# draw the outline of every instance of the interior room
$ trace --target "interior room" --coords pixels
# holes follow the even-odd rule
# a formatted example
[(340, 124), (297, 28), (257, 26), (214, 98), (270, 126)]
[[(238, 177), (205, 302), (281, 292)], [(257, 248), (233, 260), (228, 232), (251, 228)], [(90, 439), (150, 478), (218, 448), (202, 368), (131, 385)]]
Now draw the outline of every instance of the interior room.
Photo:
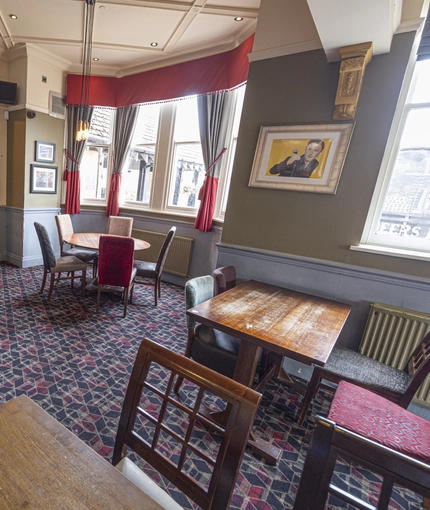
[[(2, 0), (0, 7), (0, 243), (3, 376), (1, 404), (25, 393), (110, 463), (128, 379), (141, 341), (146, 337), (181, 354), (188, 352), (184, 289), (189, 282), (214, 273), (217, 268), (234, 266), (237, 284), (253, 281), (328, 302), (340, 324), (335, 338), (336, 348), (346, 349), (401, 370), (430, 329), (429, 226), (428, 222), (430, 158), (429, 129), (430, 29), (428, 0), (369, 0), (353, 4), (338, 0), (217, 0), (209, 1), (65, 0)], [(328, 415), (333, 396), (330, 385), (313, 396), (300, 426), (298, 420), (314, 364), (324, 366), (331, 351), (288, 357), (280, 347), (266, 358), (264, 341), (247, 354), (254, 371), (232, 379), (252, 388), (261, 365), (276, 367), (261, 387), (263, 398), (257, 410), (256, 429), (265, 440), (282, 452), (273, 466), (247, 447), (228, 508), (293, 508), (317, 414)], [(66, 255), (59, 241), (56, 216), (70, 214), (72, 233), (109, 233), (110, 218), (123, 218), (133, 225), (129, 236), (142, 243), (133, 254), (137, 275), (153, 271), (168, 233), (174, 227), (169, 251), (152, 287), (125, 282), (119, 284), (131, 298), (123, 307), (117, 295), (103, 292), (100, 298), (90, 290), (97, 272), (98, 243), (88, 259), (85, 300), (81, 298), (80, 280), (53, 284), (53, 291), (40, 292), (45, 262), (34, 223), (42, 225), (52, 244), (54, 258)], [(201, 104), (212, 99), (229, 102), (228, 118), (223, 125), (224, 142), (208, 149), (202, 142)], [(396, 488), (393, 508), (419, 508), (430, 487), (421, 492), (407, 484), (408, 490)], [(407, 409), (427, 422), (430, 403), (430, 382), (426, 379)], [(200, 508), (150, 468), (143, 469), (183, 508)], [(345, 487), (364, 479), (360, 492), (373, 502), (372, 475), (345, 469)], [(283, 302), (282, 291), (265, 295), (270, 323)], [(327, 316), (313, 301), (308, 330), (324, 331), (317, 313)], [(119, 119), (134, 110), (133, 131), (125, 133)], [(62, 383), (44, 391), (44, 362), (52, 371), (47, 377)], [(353, 508), (339, 498), (330, 496), (328, 509)], [(88, 120), (89, 130), (78, 143), (75, 126)], [(207, 326), (219, 325), (224, 334), (231, 333), (230, 326), (207, 317)]]

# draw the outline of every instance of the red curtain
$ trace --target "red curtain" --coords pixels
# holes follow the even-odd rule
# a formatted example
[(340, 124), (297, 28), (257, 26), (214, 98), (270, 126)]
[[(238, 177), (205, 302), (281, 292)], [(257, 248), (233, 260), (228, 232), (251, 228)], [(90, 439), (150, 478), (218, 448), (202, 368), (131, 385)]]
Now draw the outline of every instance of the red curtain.
[(109, 190), (107, 206), (106, 211), (106, 216), (118, 216), (119, 212), (119, 196), (121, 187), (122, 177), (121, 173), (116, 172), (111, 174)]
[[(121, 107), (155, 101), (163, 101), (182, 97), (233, 89), (247, 80), (249, 65), (248, 55), (252, 50), (254, 35), (252, 35), (238, 47), (227, 52), (137, 74), (119, 78), (96, 76), (91, 76), (89, 106)], [(81, 75), (69, 75), (67, 77), (67, 93), (66, 104), (71, 105), (78, 105), (80, 101)]]
[(67, 182), (66, 194), (65, 209), (66, 214), (80, 214), (80, 170), (70, 171), (66, 169), (63, 176), (63, 180)]
[(218, 187), (219, 179), (211, 176), (207, 175), (204, 182), (199, 199), (202, 201), (195, 221), (194, 228), (198, 229), (204, 232), (210, 232), (212, 229), (212, 222), (215, 206)]

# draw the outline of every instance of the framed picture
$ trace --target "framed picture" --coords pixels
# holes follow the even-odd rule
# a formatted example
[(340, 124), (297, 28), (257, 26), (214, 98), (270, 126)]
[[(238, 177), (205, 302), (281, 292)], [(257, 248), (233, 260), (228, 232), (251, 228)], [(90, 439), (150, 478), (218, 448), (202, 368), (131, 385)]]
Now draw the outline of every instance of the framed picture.
[(338, 123), (307, 125), (273, 126), (262, 126), (260, 132), (249, 183), (249, 187), (253, 187), (335, 194), (351, 138), (355, 122)]
[(56, 145), (52, 143), (44, 142), (40, 141), (36, 141), (36, 149), (35, 160), (38, 162), (55, 163), (55, 157)]
[(57, 179), (58, 167), (49, 166), (34, 164), (30, 164), (30, 193), (57, 194)]

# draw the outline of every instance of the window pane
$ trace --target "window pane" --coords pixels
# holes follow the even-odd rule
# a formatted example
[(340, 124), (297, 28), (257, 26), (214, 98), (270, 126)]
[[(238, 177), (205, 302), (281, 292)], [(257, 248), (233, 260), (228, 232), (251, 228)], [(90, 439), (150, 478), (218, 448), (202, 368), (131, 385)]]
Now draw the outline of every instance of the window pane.
[(408, 119), (401, 142), (401, 148), (397, 157), (392, 175), (384, 202), (381, 215), (377, 229), (376, 235), (409, 239), (417, 239), (430, 241), (430, 144), (420, 147), (420, 142), (424, 141), (418, 134), (415, 141), (411, 134), (417, 125), (421, 124), (423, 117), (427, 116), (427, 123), (430, 122), (430, 109), (416, 112), (412, 112)]
[(134, 201), (149, 204), (151, 187), (158, 130), (159, 117), (161, 105), (158, 104), (154, 105), (144, 105), (140, 107), (139, 115), (134, 134), (128, 161), (123, 171), (122, 178), (122, 193), (124, 201)]
[(415, 71), (416, 79), (414, 83), (414, 87), (411, 96), (411, 101), (414, 103), (419, 103), (430, 102), (430, 60), (424, 60), (416, 63)]
[(198, 192), (204, 181), (205, 171), (201, 147), (198, 120), (197, 97), (192, 97), (187, 99), (177, 102), (174, 135), (174, 154), (172, 172), (172, 176), (169, 193), (169, 206), (176, 206), (184, 208), (198, 208)]
[(105, 108), (94, 108), (93, 114), (91, 120), (89, 132), (88, 143), (91, 144), (106, 144), (110, 143), (111, 139), (111, 128), (112, 110)]
[(108, 154), (109, 152), (107, 147), (87, 146), (80, 166), (81, 176), (81, 199), (106, 199), (108, 160)]
[(176, 144), (173, 171), (173, 177), (170, 189), (169, 205), (174, 206), (194, 208), (198, 207), (198, 194), (204, 180), (205, 174), (205, 170), (200, 142), (199, 143)]
[(198, 114), (197, 97), (195, 96), (176, 102), (176, 114), (174, 138), (175, 142), (195, 141), (199, 141), (200, 137), (198, 121)]

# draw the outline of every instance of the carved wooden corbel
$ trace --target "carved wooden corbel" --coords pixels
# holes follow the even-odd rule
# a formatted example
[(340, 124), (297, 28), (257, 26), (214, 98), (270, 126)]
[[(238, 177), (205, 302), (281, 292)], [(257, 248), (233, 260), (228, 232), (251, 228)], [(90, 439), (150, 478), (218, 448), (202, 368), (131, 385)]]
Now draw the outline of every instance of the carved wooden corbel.
[(333, 120), (345, 120), (354, 118), (363, 80), (364, 72), (367, 65), (371, 61), (373, 50), (373, 42), (358, 44), (340, 48), (340, 54), (342, 58), (338, 87), (335, 102), (335, 108), (333, 116)]

